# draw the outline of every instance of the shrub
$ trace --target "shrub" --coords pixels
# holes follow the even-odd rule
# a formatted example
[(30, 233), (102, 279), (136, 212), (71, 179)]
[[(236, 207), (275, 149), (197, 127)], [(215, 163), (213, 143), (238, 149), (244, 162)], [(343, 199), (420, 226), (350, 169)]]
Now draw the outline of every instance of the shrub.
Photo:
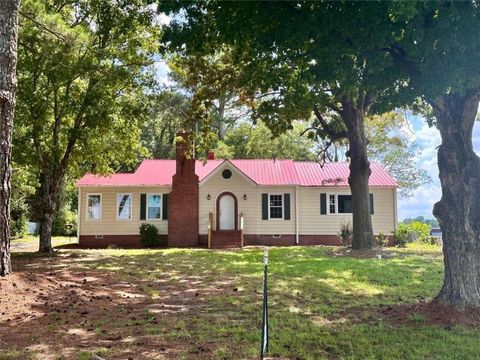
[(159, 235), (157, 227), (151, 224), (147, 224), (145, 223), (140, 225), (140, 232), (141, 242), (143, 246), (148, 247), (154, 247), (158, 245), (159, 241)]
[[(52, 227), (52, 236), (66, 236), (75, 235), (77, 230), (77, 214), (65, 207), (58, 210), (53, 220)], [(71, 225), (71, 227), (67, 227), (67, 225)]]
[(351, 244), (351, 238), (353, 234), (353, 231), (351, 226), (350, 223), (342, 223), (340, 227), (340, 231), (338, 235), (340, 238), (342, 242), (342, 245), (346, 246), (350, 246)]
[(378, 246), (383, 247), (387, 245), (388, 245), (388, 237), (382, 232), (381, 232), (377, 235), (376, 239), (376, 243), (377, 241)]
[(406, 223), (400, 223), (395, 234), (396, 239), (395, 244), (404, 244), (400, 247), (406, 246), (407, 242), (419, 242), (431, 244), (430, 225), (416, 221)]

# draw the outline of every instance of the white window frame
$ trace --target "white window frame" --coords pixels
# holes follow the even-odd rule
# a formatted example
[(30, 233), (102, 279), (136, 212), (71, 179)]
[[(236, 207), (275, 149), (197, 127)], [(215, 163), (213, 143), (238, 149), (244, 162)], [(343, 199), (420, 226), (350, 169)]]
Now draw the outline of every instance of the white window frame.
[[(163, 217), (163, 193), (147, 193), (146, 196), (145, 207), (146, 205), (145, 214), (145, 219), (148, 221), (162, 221)], [(160, 217), (158, 218), (149, 218), (149, 214), (148, 210), (149, 208), (148, 201), (148, 197), (151, 195), (159, 195), (160, 197), (160, 206), (159, 204), (160, 210)]]
[[(86, 196), (86, 221), (102, 221), (103, 215), (103, 194), (101, 193), (87, 193)], [(100, 218), (98, 219), (93, 219), (89, 217), (89, 197), (92, 196), (100, 196)]]
[[(330, 215), (338, 215), (338, 197), (336, 193), (327, 193), (327, 205), (326, 203), (327, 209), (327, 214)], [(330, 210), (330, 197), (333, 196), (334, 196), (335, 202), (335, 212), (332, 213)]]
[[(268, 219), (271, 220), (284, 220), (285, 216), (285, 202), (284, 198), (285, 198), (283, 193), (268, 193)], [(270, 214), (271, 216), (270, 196), (272, 196), (273, 195), (280, 195), (282, 199), (282, 217), (280, 218), (271, 218)], [(274, 206), (277, 207), (279, 206)]]
[[(116, 196), (116, 210), (115, 208), (116, 213), (116, 217), (117, 221), (132, 221), (133, 217), (133, 194), (131, 193), (117, 193)], [(130, 218), (126, 219), (120, 219), (119, 216), (119, 195), (129, 195), (131, 200), (130, 203)]]
[[(352, 213), (339, 213), (339, 205), (338, 196), (341, 195), (346, 195), (351, 196), (351, 194), (347, 193), (327, 193), (327, 215), (334, 215), (345, 216), (352, 215)], [(334, 196), (335, 198), (335, 211), (334, 213), (330, 212), (330, 196)]]

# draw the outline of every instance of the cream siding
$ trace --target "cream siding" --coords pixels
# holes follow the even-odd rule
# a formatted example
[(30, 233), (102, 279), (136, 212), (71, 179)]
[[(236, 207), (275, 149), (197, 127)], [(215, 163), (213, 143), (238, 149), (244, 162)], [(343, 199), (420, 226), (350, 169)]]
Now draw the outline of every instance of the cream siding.
[[(223, 166), (204, 182), (200, 184), (199, 195), (199, 234), (207, 234), (208, 215), (211, 211), (216, 222), (216, 202), (218, 195), (225, 191), (234, 193), (237, 198), (238, 206), (238, 217), (242, 212), (244, 216), (244, 234), (273, 235), (294, 235), (296, 216), (295, 211), (296, 193), (295, 186), (258, 186), (247, 179), (234, 168), (228, 165)], [(82, 187), (79, 191), (80, 200), (79, 211), (80, 226), (78, 230), (80, 235), (133, 235), (139, 233), (139, 227), (142, 222), (154, 224), (159, 230), (160, 234), (168, 234), (168, 220), (150, 220), (140, 221), (140, 193), (167, 193), (171, 192), (171, 187)], [(341, 223), (352, 221), (352, 215), (320, 215), (320, 193), (350, 194), (350, 190), (346, 188), (299, 187), (298, 222), (299, 235), (338, 235)], [(375, 211), (372, 217), (374, 234), (381, 232), (388, 235), (394, 231), (396, 224), (396, 189), (388, 188), (371, 188), (370, 192), (374, 194), (374, 205)], [(262, 220), (262, 193), (290, 193), (290, 220)], [(102, 221), (86, 220), (87, 195), (92, 193), (102, 194)], [(118, 193), (129, 193), (133, 195), (132, 212), (132, 220), (117, 220), (116, 216), (117, 208), (117, 197)], [(229, 180), (222, 177), (221, 172), (226, 168), (232, 169), (232, 176)], [(206, 199), (210, 194), (210, 200)]]
[[(171, 187), (84, 187), (79, 190), (80, 200), (80, 209), (79, 214), (80, 222), (79, 231), (80, 235), (134, 235), (139, 234), (139, 226), (143, 223), (149, 223), (153, 224), (159, 229), (159, 233), (166, 235), (168, 230), (168, 220), (144, 220), (140, 221), (140, 194), (145, 193), (158, 193), (162, 194), (171, 192)], [(88, 194), (102, 194), (102, 220), (86, 220), (87, 206), (87, 198)], [(117, 194), (132, 194), (132, 220), (117, 220)]]
[[(299, 187), (299, 230), (300, 235), (335, 235), (339, 233), (341, 224), (347, 222), (352, 223), (352, 214), (342, 214), (320, 215), (320, 193), (335, 194), (350, 194), (350, 189), (346, 188)], [(374, 197), (374, 213), (372, 216), (372, 222), (374, 235), (382, 232), (386, 235), (391, 235), (395, 228), (396, 216), (394, 201), (394, 197), (396, 193), (396, 189), (388, 188), (369, 188)]]
[[(226, 165), (220, 168), (200, 186), (199, 197), (199, 234), (207, 234), (208, 230), (208, 214), (211, 212), (214, 216), (214, 222), (216, 222), (216, 202), (218, 195), (224, 192), (233, 192), (237, 198), (238, 204), (238, 217), (242, 212), (244, 216), (244, 234), (268, 234), (277, 235), (288, 234), (295, 234), (295, 187), (275, 186), (258, 186), (247, 179), (232, 166)], [(262, 193), (290, 193), (290, 220), (262, 220), (261, 201)], [(224, 179), (221, 174), (226, 167), (232, 171), (232, 177), (228, 179)], [(243, 200), (245, 193), (247, 196), (247, 200)], [(206, 199), (210, 193), (210, 200)]]

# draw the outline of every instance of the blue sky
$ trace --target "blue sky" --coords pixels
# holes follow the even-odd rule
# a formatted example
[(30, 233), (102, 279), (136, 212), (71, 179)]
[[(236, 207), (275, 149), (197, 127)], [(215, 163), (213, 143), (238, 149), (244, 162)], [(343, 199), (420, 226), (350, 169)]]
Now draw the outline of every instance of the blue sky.
[[(399, 220), (406, 218), (411, 218), (422, 215), (427, 218), (433, 218), (432, 211), (434, 203), (441, 199), (441, 188), (438, 176), (437, 153), (437, 148), (441, 142), (440, 134), (436, 128), (430, 128), (424, 119), (418, 116), (408, 115), (407, 119), (413, 132), (412, 137), (422, 148), (422, 150), (416, 159), (416, 164), (418, 168), (425, 169), (432, 179), (431, 183), (421, 186), (414, 192), (414, 196), (410, 198), (403, 198), (399, 196), (398, 207), (398, 212)], [(480, 122), (477, 122), (474, 127), (473, 140), (475, 151), (480, 155)]]
[[(427, 123), (422, 117), (410, 114), (407, 114), (407, 120), (409, 123), (411, 131), (411, 137), (422, 149), (416, 159), (416, 164), (418, 168), (425, 169), (432, 179), (431, 183), (419, 187), (414, 193), (412, 197), (406, 198), (399, 195), (398, 202), (398, 216), (399, 220), (421, 216), (428, 218), (433, 218), (432, 211), (434, 203), (441, 199), (441, 189), (438, 175), (437, 156), (437, 148), (441, 142), (439, 131), (434, 127), (429, 127)], [(168, 78), (168, 68), (164, 61), (156, 62), (157, 78), (164, 86), (173, 85)], [(477, 122), (474, 128), (473, 141), (475, 150), (480, 156), (480, 122)]]

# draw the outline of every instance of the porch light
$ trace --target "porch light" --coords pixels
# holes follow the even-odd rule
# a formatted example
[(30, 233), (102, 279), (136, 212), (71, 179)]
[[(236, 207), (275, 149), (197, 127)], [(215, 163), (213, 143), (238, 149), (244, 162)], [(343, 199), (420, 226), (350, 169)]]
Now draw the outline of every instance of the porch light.
[(207, 200), (210, 200), (211, 199), (211, 195), (209, 193), (207, 196)]
[(243, 200), (247, 200), (247, 195), (246, 192), (243, 196)]

